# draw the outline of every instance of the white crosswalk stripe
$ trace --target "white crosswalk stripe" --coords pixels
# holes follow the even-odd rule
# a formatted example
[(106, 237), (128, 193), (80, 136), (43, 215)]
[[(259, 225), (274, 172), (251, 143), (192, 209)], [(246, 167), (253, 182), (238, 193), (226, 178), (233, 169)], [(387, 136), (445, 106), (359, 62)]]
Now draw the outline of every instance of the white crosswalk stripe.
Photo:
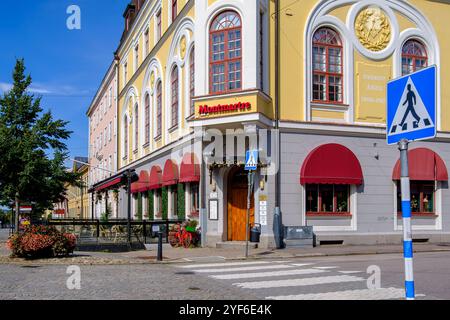
[(214, 267), (227, 267), (251, 265), (265, 264), (269, 264), (271, 262), (265, 261), (259, 261), (255, 262), (237, 262), (223, 263), (219, 263), (199, 264), (193, 264), (180, 266), (180, 268), (195, 268)]
[[(251, 290), (263, 299), (280, 300), (376, 300), (403, 299), (405, 295), (404, 288), (393, 288), (367, 289), (366, 281), (369, 276), (364, 271), (354, 270), (340, 270), (339, 266), (319, 266), (315, 263), (292, 263), (292, 261), (269, 261), (248, 261), (215, 263), (193, 264), (178, 266), (178, 268), (188, 269), (197, 274), (201, 274), (218, 281), (241, 280), (240, 282), (228, 282), (233, 286), (245, 290)], [(337, 292), (332, 290), (337, 288)], [(416, 295), (419, 297), (424, 295)]]
[(279, 264), (281, 265), (274, 265), (254, 266), (246, 267), (230, 268), (210, 269), (199, 269), (193, 270), (194, 272), (201, 273), (224, 273), (228, 272), (247, 271), (265, 270), (272, 269), (282, 269), (293, 268), (292, 266), (288, 265), (283, 265)]
[(266, 272), (254, 273), (240, 273), (236, 274), (216, 275), (211, 276), (212, 278), (217, 279), (224, 280), (243, 279), (273, 277), (278, 277), (294, 275), (300, 275), (315, 274), (327, 272), (323, 270), (309, 269), (301, 269), (299, 270), (286, 270)]
[(365, 279), (360, 277), (348, 276), (334, 276), (318, 277), (297, 279), (277, 280), (273, 280), (253, 282), (234, 283), (233, 285), (243, 288), (248, 289), (276, 288), (287, 287), (308, 286), (324, 284), (339, 283), (346, 282), (365, 281)]

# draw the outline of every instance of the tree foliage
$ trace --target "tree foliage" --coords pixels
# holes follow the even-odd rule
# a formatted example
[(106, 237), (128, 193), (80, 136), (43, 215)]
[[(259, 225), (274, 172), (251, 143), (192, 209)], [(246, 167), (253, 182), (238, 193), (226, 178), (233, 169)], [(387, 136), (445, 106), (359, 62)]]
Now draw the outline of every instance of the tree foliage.
[(65, 195), (65, 185), (70, 184), (77, 184), (79, 180), (79, 175), (66, 169), (64, 163), (68, 158), (67, 148), (65, 141), (70, 137), (71, 133), (66, 127), (68, 122), (61, 120), (55, 120), (50, 112), (43, 112), (41, 105), (41, 98), (33, 95), (28, 90), (32, 82), (31, 76), (25, 74), (25, 65), (23, 59), (17, 61), (13, 73), (13, 87), (0, 98), (0, 203), (9, 206), (18, 194), (20, 202), (34, 203), (34, 211), (41, 211), (52, 208), (52, 204), (63, 199)]

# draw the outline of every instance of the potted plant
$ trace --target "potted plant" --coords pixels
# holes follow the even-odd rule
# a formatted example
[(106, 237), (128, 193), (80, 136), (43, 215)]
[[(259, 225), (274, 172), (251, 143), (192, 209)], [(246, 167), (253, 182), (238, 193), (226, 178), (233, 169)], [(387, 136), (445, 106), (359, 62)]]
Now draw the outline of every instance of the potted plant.
[(187, 232), (195, 233), (197, 231), (197, 227), (198, 223), (196, 220), (188, 220), (185, 227)]

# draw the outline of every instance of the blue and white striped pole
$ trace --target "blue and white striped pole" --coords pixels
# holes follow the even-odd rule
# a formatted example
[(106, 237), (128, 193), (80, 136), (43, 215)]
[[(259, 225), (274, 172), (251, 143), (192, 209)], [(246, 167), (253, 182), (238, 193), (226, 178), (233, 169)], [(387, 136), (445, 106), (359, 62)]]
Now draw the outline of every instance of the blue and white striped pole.
[(402, 204), (403, 226), (403, 230), (404, 234), (403, 238), (404, 248), (405, 277), (406, 300), (415, 300), (415, 292), (413, 272), (413, 248), (412, 239), (411, 216), (410, 186), (410, 182), (408, 168), (408, 140), (404, 139), (399, 142), (401, 169), (401, 194)]

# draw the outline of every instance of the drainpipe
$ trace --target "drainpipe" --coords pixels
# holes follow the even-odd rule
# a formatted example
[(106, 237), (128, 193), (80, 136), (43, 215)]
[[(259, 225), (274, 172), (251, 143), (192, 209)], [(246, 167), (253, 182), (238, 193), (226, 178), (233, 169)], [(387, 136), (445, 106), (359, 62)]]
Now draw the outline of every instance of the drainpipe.
[(281, 156), (281, 139), (279, 130), (280, 112), (279, 106), (280, 96), (280, 79), (279, 75), (280, 71), (279, 69), (280, 65), (280, 21), (279, 17), (280, 5), (280, 0), (275, 0), (275, 77), (275, 129), (277, 150), (275, 158), (277, 169), (275, 177), (275, 203), (273, 227), (275, 241), (277, 249), (283, 249), (283, 227), (282, 223), (281, 200), (281, 162), (280, 164)]

